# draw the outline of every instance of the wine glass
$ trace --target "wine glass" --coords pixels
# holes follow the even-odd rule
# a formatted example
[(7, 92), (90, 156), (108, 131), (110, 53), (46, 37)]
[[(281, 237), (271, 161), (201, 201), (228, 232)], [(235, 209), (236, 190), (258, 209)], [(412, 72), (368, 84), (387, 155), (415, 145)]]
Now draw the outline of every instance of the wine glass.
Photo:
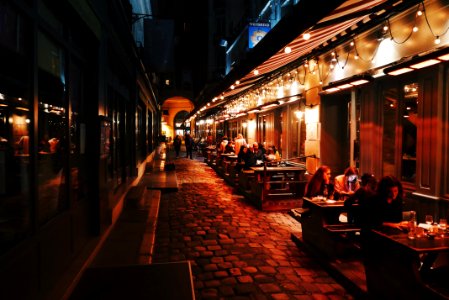
[(426, 215), (425, 218), (425, 223), (429, 225), (432, 225), (433, 223), (433, 216), (431, 215)]
[(447, 219), (443, 218), (442, 217), (439, 221), (439, 226), (442, 231), (445, 232), (447, 228)]

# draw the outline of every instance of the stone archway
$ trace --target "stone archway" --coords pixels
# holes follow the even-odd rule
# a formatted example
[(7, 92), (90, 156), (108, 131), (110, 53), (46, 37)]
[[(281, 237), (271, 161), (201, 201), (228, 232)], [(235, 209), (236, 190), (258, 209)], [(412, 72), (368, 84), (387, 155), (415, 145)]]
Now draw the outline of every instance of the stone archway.
[(179, 135), (183, 136), (186, 132), (190, 133), (190, 127), (186, 128), (184, 122), (189, 114), (189, 112), (184, 110), (183, 111), (179, 111), (174, 117), (174, 136)]
[(178, 97), (172, 97), (165, 100), (162, 105), (162, 111), (163, 111), (161, 123), (162, 123), (162, 130), (167, 137), (169, 141), (175, 137), (176, 133), (176, 128), (178, 127), (175, 123), (175, 118), (179, 119), (184, 113), (186, 117), (194, 108), (194, 105), (192, 101), (184, 97), (176, 96)]

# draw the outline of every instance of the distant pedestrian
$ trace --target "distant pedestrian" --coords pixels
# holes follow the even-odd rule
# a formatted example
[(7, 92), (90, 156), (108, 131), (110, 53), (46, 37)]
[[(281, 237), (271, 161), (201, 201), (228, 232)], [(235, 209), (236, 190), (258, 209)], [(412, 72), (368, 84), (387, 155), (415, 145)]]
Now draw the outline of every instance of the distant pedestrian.
[(173, 142), (174, 147), (176, 155), (176, 158), (180, 157), (179, 156), (180, 151), (182, 142), (181, 137), (178, 135), (177, 134)]
[(190, 159), (193, 159), (193, 144), (194, 142), (192, 138), (189, 133), (186, 133), (185, 138), (186, 154), (186, 158), (189, 158), (190, 155)]

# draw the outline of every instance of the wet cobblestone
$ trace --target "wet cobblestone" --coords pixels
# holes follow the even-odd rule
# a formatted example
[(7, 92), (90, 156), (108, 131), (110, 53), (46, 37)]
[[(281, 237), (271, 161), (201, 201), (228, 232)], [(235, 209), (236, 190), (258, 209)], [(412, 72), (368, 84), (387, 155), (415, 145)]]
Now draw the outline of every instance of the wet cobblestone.
[(353, 299), (342, 286), (337, 283), (312, 259), (291, 241), (290, 233), (297, 230), (298, 223), (285, 212), (261, 212), (248, 203), (229, 186), (208, 166), (200, 161), (182, 158), (175, 160), (179, 191), (163, 194), (161, 200), (154, 252), (153, 263), (191, 260), (196, 299)]

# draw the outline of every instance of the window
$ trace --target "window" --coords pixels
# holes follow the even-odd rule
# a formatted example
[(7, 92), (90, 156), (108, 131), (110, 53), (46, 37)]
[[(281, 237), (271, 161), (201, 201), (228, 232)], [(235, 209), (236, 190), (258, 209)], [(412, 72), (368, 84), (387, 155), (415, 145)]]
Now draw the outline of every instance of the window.
[(402, 84), (400, 88), (392, 87), (384, 90), (383, 97), (384, 101), (383, 106), (383, 145), (382, 149), (383, 169), (383, 175), (394, 175), (400, 177), (402, 181), (406, 182), (415, 183), (416, 171), (416, 146), (417, 128), (416, 124), (418, 113), (418, 93), (419, 87), (417, 83)]
[(37, 180), (38, 186), (38, 219), (40, 224), (43, 224), (59, 212), (67, 208), (66, 182), (65, 169), (65, 158), (67, 154), (67, 118), (64, 98), (65, 90), (64, 55), (61, 49), (43, 34), (39, 32), (38, 41), (38, 58), (39, 68), (38, 79), (39, 87), (38, 136), (38, 167), (37, 165), (38, 176)]

